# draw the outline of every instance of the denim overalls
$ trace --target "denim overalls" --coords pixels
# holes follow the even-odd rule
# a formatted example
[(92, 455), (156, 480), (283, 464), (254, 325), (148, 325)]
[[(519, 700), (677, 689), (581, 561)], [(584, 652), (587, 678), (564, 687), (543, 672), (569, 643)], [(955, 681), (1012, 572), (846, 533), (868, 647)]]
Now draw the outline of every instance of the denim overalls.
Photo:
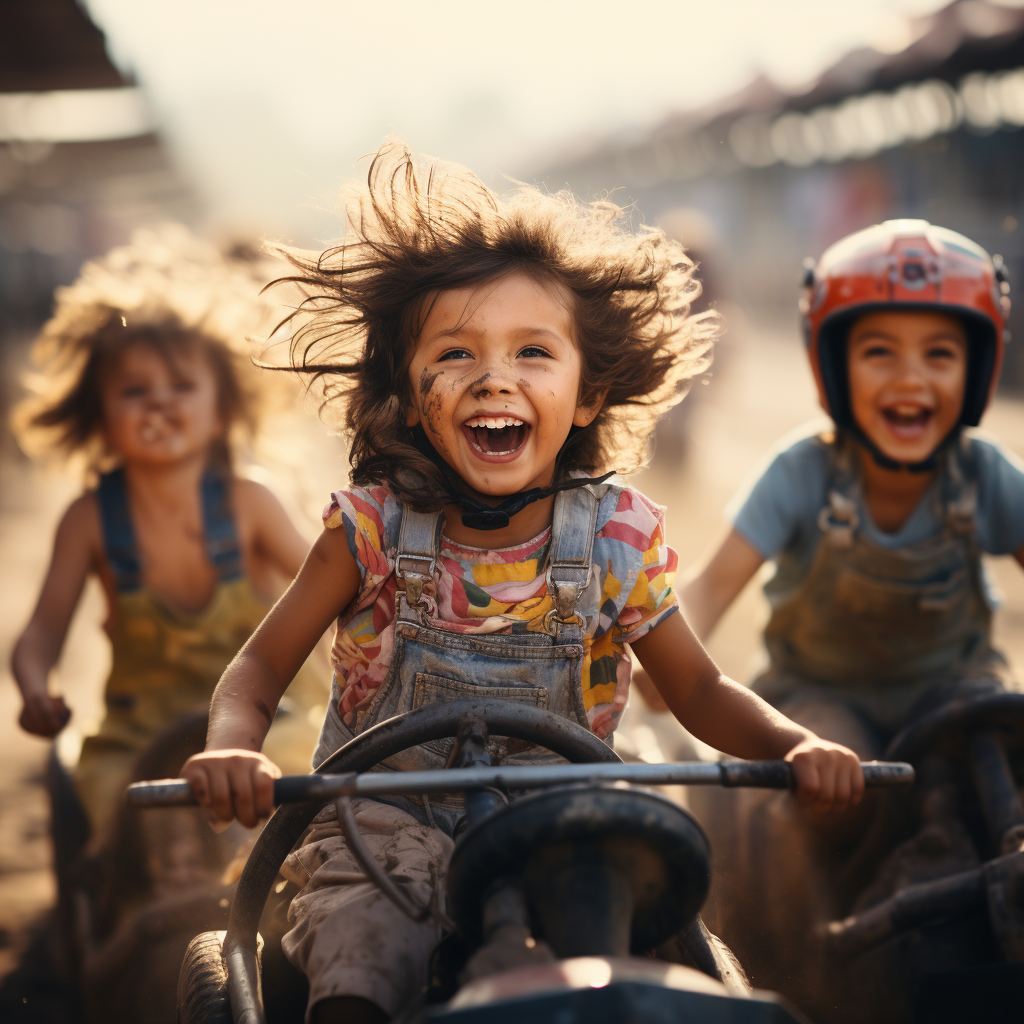
[(967, 439), (945, 451), (940, 464), (940, 485), (934, 498), (941, 506), (942, 533), (917, 544), (888, 549), (870, 541), (859, 528), (859, 485), (852, 452), (841, 443), (833, 444), (828, 479), (828, 501), (817, 518), (822, 537), (809, 571), (797, 587), (783, 590), (769, 583), (765, 589), (773, 610), (764, 634), (772, 666), (752, 685), (775, 704), (802, 693), (837, 699), (855, 708), (884, 733), (897, 729), (928, 690), (953, 690), (962, 685), (998, 686), (1006, 663), (990, 644), (992, 607), (986, 592), (976, 531), (977, 472)]
[[(957, 696), (1002, 688), (1006, 665), (989, 640), (992, 609), (986, 594), (976, 530), (977, 468), (967, 440), (940, 456), (938, 486), (931, 489), (942, 532), (920, 543), (887, 549), (867, 538), (860, 526), (860, 493), (853, 452), (840, 441), (830, 445), (826, 501), (818, 516), (821, 539), (808, 571), (794, 587), (773, 579), (765, 588), (773, 610), (764, 634), (772, 664), (751, 686), (792, 719), (826, 739), (848, 745), (864, 760), (881, 757), (897, 730)], [(824, 947), (809, 940), (819, 923), (850, 911), (844, 889), (852, 883), (847, 855), (855, 836), (827, 820), (811, 823), (787, 794), (752, 789), (713, 793), (692, 790), (691, 807), (709, 834), (715, 857), (711, 898), (703, 911), (708, 926), (730, 943), (743, 962), (757, 962), (765, 977), (790, 978), (807, 969)], [(861, 836), (876, 835), (875, 826), (852, 819)]]
[[(443, 629), (429, 613), (438, 584), (443, 514), (421, 514), (402, 509), (394, 566), (398, 583), (395, 626), (388, 673), (352, 730), (341, 718), (336, 684), (315, 758), (317, 764), (354, 735), (388, 718), (430, 703), (482, 696), (531, 703), (590, 728), (583, 705), (582, 672), (587, 621), (596, 622), (603, 587), (592, 556), (601, 500), (618, 501), (619, 487), (587, 485), (558, 493), (555, 499), (546, 579), (554, 605), (539, 631), (486, 634), (464, 633)], [(413, 922), (383, 895), (353, 858), (337, 823), (335, 804), (320, 812), (282, 867), (282, 874), (301, 888), (289, 907), (290, 930), (281, 941), (287, 957), (310, 979), (310, 1002), (340, 994), (362, 996), (394, 1015), (420, 996), (431, 956), (443, 932), (436, 918)], [(372, 853), (415, 903), (445, 907), (444, 881), (455, 825), (462, 814), (462, 797), (453, 795), (424, 798), (386, 797), (352, 800), (356, 821)], [(433, 769), (445, 766), (453, 741), (445, 740), (414, 747), (380, 765), (377, 770)], [(499, 738), (491, 740), (491, 755), (511, 764), (559, 759), (548, 752)]]
[[(403, 509), (395, 566), (399, 584), (394, 644), (388, 673), (359, 723), (360, 732), (386, 719), (426, 704), (482, 696), (534, 704), (589, 728), (583, 704), (581, 676), (586, 621), (597, 613), (602, 590), (592, 555), (599, 504), (612, 487), (587, 485), (556, 494), (546, 579), (555, 607), (548, 613), (542, 633), (470, 634), (449, 631), (428, 624), (424, 597), (436, 586), (443, 513), (424, 514)], [(454, 741), (442, 740), (415, 747), (387, 760), (382, 769), (415, 770), (444, 767)], [(491, 754), (509, 765), (558, 760), (554, 755), (518, 741), (492, 740)], [(332, 700), (315, 759), (318, 763), (353, 736)], [(431, 797), (431, 805), (454, 810), (462, 806), (462, 797)]]
[[(206, 709), (220, 675), (269, 610), (270, 602), (254, 592), (243, 570), (241, 550), (229, 497), (230, 480), (224, 472), (212, 467), (203, 474), (200, 490), (206, 550), (219, 582), (206, 607), (194, 613), (174, 608), (144, 586), (123, 468), (101, 476), (96, 493), (106, 561), (114, 578), (115, 594), (107, 629), (112, 649), (112, 665), (105, 689), (105, 715), (96, 733), (84, 739), (75, 774), (75, 784), (96, 835), (106, 823), (116, 807), (133, 761), (160, 731), (181, 716)], [(301, 713), (283, 714), (275, 723), (265, 748), (271, 757), (292, 771), (306, 771), (315, 738), (307, 713), (326, 699), (326, 688), (318, 673), (305, 666), (289, 688), (286, 704), (301, 707)]]

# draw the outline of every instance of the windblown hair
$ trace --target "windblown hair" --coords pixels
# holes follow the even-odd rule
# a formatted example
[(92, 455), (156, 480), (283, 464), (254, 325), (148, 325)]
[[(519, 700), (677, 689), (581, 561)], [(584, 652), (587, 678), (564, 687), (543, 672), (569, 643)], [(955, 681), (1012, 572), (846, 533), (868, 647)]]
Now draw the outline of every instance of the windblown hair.
[[(257, 427), (259, 401), (252, 364), (248, 356), (248, 334), (265, 330), (271, 309), (257, 297), (267, 277), (257, 275), (255, 261), (223, 258), (214, 246), (191, 235), (182, 225), (168, 224), (135, 232), (131, 242), (84, 266), (75, 284), (57, 290), (54, 313), (35, 341), (31, 356), (38, 370), (25, 378), (30, 395), (13, 411), (12, 424), (22, 447), (33, 454), (63, 453), (66, 457), (84, 452), (90, 472), (116, 463), (116, 454), (103, 450), (101, 380), (112, 359), (129, 345), (142, 341), (152, 345), (172, 365), (181, 353), (199, 345), (208, 358), (217, 381), (218, 413), (228, 427), (250, 433)], [(210, 458), (226, 466), (230, 464), (230, 446), (226, 439), (214, 445)]]
[(701, 291), (691, 259), (659, 229), (647, 228), (634, 235), (619, 225), (625, 212), (610, 202), (579, 203), (568, 193), (549, 195), (525, 184), (501, 198), (463, 167), (414, 157), (403, 144), (389, 142), (373, 158), (365, 187), (349, 186), (342, 194), (347, 233), (340, 243), (320, 254), (281, 246), (275, 250), (299, 271), (285, 280), (300, 287), (304, 298), (281, 326), (291, 331), (290, 362), (321, 395), (321, 414), (342, 428), (349, 441), (353, 484), (387, 483), (401, 502), (421, 511), (436, 510), (446, 489), (440, 471), (412, 445), (405, 415), (412, 398), (408, 371), (417, 335), (438, 291), (472, 286), (518, 271), (561, 287), (570, 300), (574, 339), (581, 352), (582, 372), (579, 400), (586, 407), (605, 395), (600, 412), (589, 426), (572, 432), (559, 457), (556, 480), (575, 472), (630, 471), (642, 465), (655, 421), (684, 396), (692, 379), (706, 368), (719, 323), (713, 311), (689, 317), (689, 306)]

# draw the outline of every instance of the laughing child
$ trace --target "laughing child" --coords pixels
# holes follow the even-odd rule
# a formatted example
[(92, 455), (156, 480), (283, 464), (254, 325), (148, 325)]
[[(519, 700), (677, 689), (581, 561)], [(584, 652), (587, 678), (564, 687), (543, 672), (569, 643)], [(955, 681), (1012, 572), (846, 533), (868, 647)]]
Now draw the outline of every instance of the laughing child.
[[(744, 758), (787, 758), (793, 765), (801, 800), (826, 808), (858, 801), (864, 783), (855, 754), (796, 725), (718, 671), (682, 619), (672, 585), (677, 557), (664, 541), (663, 511), (635, 490), (594, 475), (636, 466), (652, 425), (699, 369), (715, 329), (713, 318), (686, 315), (698, 288), (689, 259), (658, 230), (629, 234), (616, 224), (622, 211), (607, 203), (584, 206), (525, 187), (502, 199), (458, 166), (417, 164), (405, 148), (389, 145), (372, 162), (366, 189), (349, 192), (348, 234), (334, 250), (289, 255), (309, 296), (293, 350), (297, 369), (320, 378), (328, 403), (341, 407), (351, 442), (351, 487), (331, 495), (323, 532), (291, 587), (226, 671), (215, 693), (207, 749), (183, 768), (199, 800), (223, 819), (251, 823), (271, 810), (276, 766), (260, 751), (276, 702), (323, 629), (336, 620), (335, 681), (318, 760), (377, 722), (429, 702), (490, 693), (541, 705), (610, 740), (628, 694), (631, 648), (680, 722), (706, 742)], [(303, 888), (292, 902), (285, 952), (310, 977), (310, 1020), (386, 1020), (419, 996), (440, 931), (436, 921), (412, 922), (360, 875), (346, 849), (331, 808), (323, 811), (284, 869)], [(436, 899), (458, 809), (444, 802), (362, 800), (353, 802), (363, 833), (377, 855), (387, 846), (392, 872), (423, 905)], [(391, 762), (396, 769), (443, 766), (444, 754), (422, 746)]]
[[(105, 692), (105, 714), (97, 732), (85, 738), (74, 778), (95, 838), (103, 835), (135, 758), (160, 730), (184, 713), (205, 710), (220, 674), (269, 609), (277, 575), (293, 579), (308, 548), (273, 495), (265, 487), (234, 475), (231, 436), (256, 425), (259, 411), (246, 349), (246, 332), (258, 326), (257, 281), (181, 228), (170, 225), (136, 234), (132, 242), (85, 266), (75, 284), (58, 292), (55, 312), (36, 342), (37, 392), (16, 414), (16, 429), (28, 447), (84, 456), (94, 483), (66, 510), (57, 531), (52, 558), (36, 608), (12, 654), (12, 670), (23, 699), (21, 728), (40, 737), (56, 737), (71, 713), (49, 680), (88, 576), (97, 576), (106, 596), (113, 661)], [(306, 704), (315, 698), (319, 683), (306, 669), (296, 687)], [(297, 758), (279, 742), (275, 748), (300, 769), (312, 746)]]
[[(808, 272), (802, 307), (808, 354), (821, 401), (835, 428), (788, 441), (734, 507), (733, 528), (706, 565), (682, 590), (681, 597), (697, 636), (704, 638), (766, 559), (776, 564), (765, 590), (772, 612), (764, 634), (770, 662), (752, 688), (787, 716), (868, 758), (880, 757), (897, 731), (953, 700), (1017, 687), (991, 637), (992, 604), (981, 555), (1011, 555), (1024, 566), (1024, 467), (998, 445), (965, 429), (977, 425), (995, 389), (1002, 360), (1009, 288), (1001, 262), (958, 233), (920, 221), (899, 219), (860, 231), (834, 244)], [(815, 924), (850, 909), (838, 886), (838, 864), (863, 834), (868, 804), (824, 823), (764, 794), (747, 792), (713, 805), (697, 796), (697, 811), (720, 853), (717, 875), (733, 887), (710, 920), (745, 962), (762, 970), (756, 980), (796, 998), (791, 978), (807, 975), (800, 959)], [(757, 891), (757, 929), (749, 927), (755, 909), (745, 894)]]

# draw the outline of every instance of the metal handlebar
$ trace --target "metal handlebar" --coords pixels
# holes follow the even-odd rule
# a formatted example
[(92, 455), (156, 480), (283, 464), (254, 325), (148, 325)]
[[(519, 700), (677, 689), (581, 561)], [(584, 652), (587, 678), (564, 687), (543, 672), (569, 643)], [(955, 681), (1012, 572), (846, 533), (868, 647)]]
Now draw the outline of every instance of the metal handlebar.
[[(563, 764), (497, 767), (474, 767), (421, 771), (284, 776), (274, 782), (274, 804), (330, 801), (342, 796), (368, 796), (419, 795), (491, 788), (522, 790), (577, 783), (624, 781), (644, 785), (720, 785), (731, 788), (740, 787), (788, 789), (793, 787), (792, 768), (787, 761), (768, 761), (687, 762), (674, 764), (618, 763)], [(127, 788), (127, 804), (137, 807), (193, 806), (197, 803), (188, 782), (178, 779), (134, 783)], [(902, 762), (866, 762), (861, 765), (867, 787), (910, 785), (914, 781), (914, 767)]]

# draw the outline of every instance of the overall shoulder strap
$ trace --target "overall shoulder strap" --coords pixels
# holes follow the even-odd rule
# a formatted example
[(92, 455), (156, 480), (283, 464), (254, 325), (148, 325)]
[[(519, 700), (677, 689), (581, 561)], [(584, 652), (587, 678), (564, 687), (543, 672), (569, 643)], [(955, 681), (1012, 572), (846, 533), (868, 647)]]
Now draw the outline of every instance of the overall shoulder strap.
[(214, 467), (207, 467), (201, 482), (201, 495), (205, 540), (208, 555), (222, 582), (240, 577), (243, 571), (241, 552), (238, 540), (235, 521), (230, 502), (230, 481), (225, 473)]
[(131, 520), (124, 470), (119, 468), (111, 472), (101, 475), (96, 494), (99, 510), (106, 559), (114, 576), (117, 591), (132, 591), (141, 588), (141, 568), (133, 526)]
[(964, 535), (974, 535), (977, 528), (977, 484), (978, 468), (969, 436), (963, 435), (946, 450), (946, 458), (939, 464), (943, 466), (942, 494), (946, 526), (953, 533)]
[(559, 492), (555, 497), (549, 565), (546, 581), (555, 606), (551, 625), (558, 642), (581, 642), (585, 624), (576, 609), (581, 596), (589, 584), (592, 570), (592, 553), (599, 501), (597, 496), (589, 485)]
[(851, 547), (854, 535), (861, 524), (857, 508), (857, 498), (858, 482), (852, 446), (848, 440), (837, 436), (829, 445), (826, 479), (827, 504), (818, 513), (818, 525), (828, 543), (837, 547)]
[(395, 573), (398, 580), (404, 587), (404, 595), (400, 592), (400, 616), (404, 618), (409, 608), (420, 605), (424, 585), (435, 580), (443, 519), (443, 513), (417, 513), (403, 506), (399, 540), (395, 561)]

